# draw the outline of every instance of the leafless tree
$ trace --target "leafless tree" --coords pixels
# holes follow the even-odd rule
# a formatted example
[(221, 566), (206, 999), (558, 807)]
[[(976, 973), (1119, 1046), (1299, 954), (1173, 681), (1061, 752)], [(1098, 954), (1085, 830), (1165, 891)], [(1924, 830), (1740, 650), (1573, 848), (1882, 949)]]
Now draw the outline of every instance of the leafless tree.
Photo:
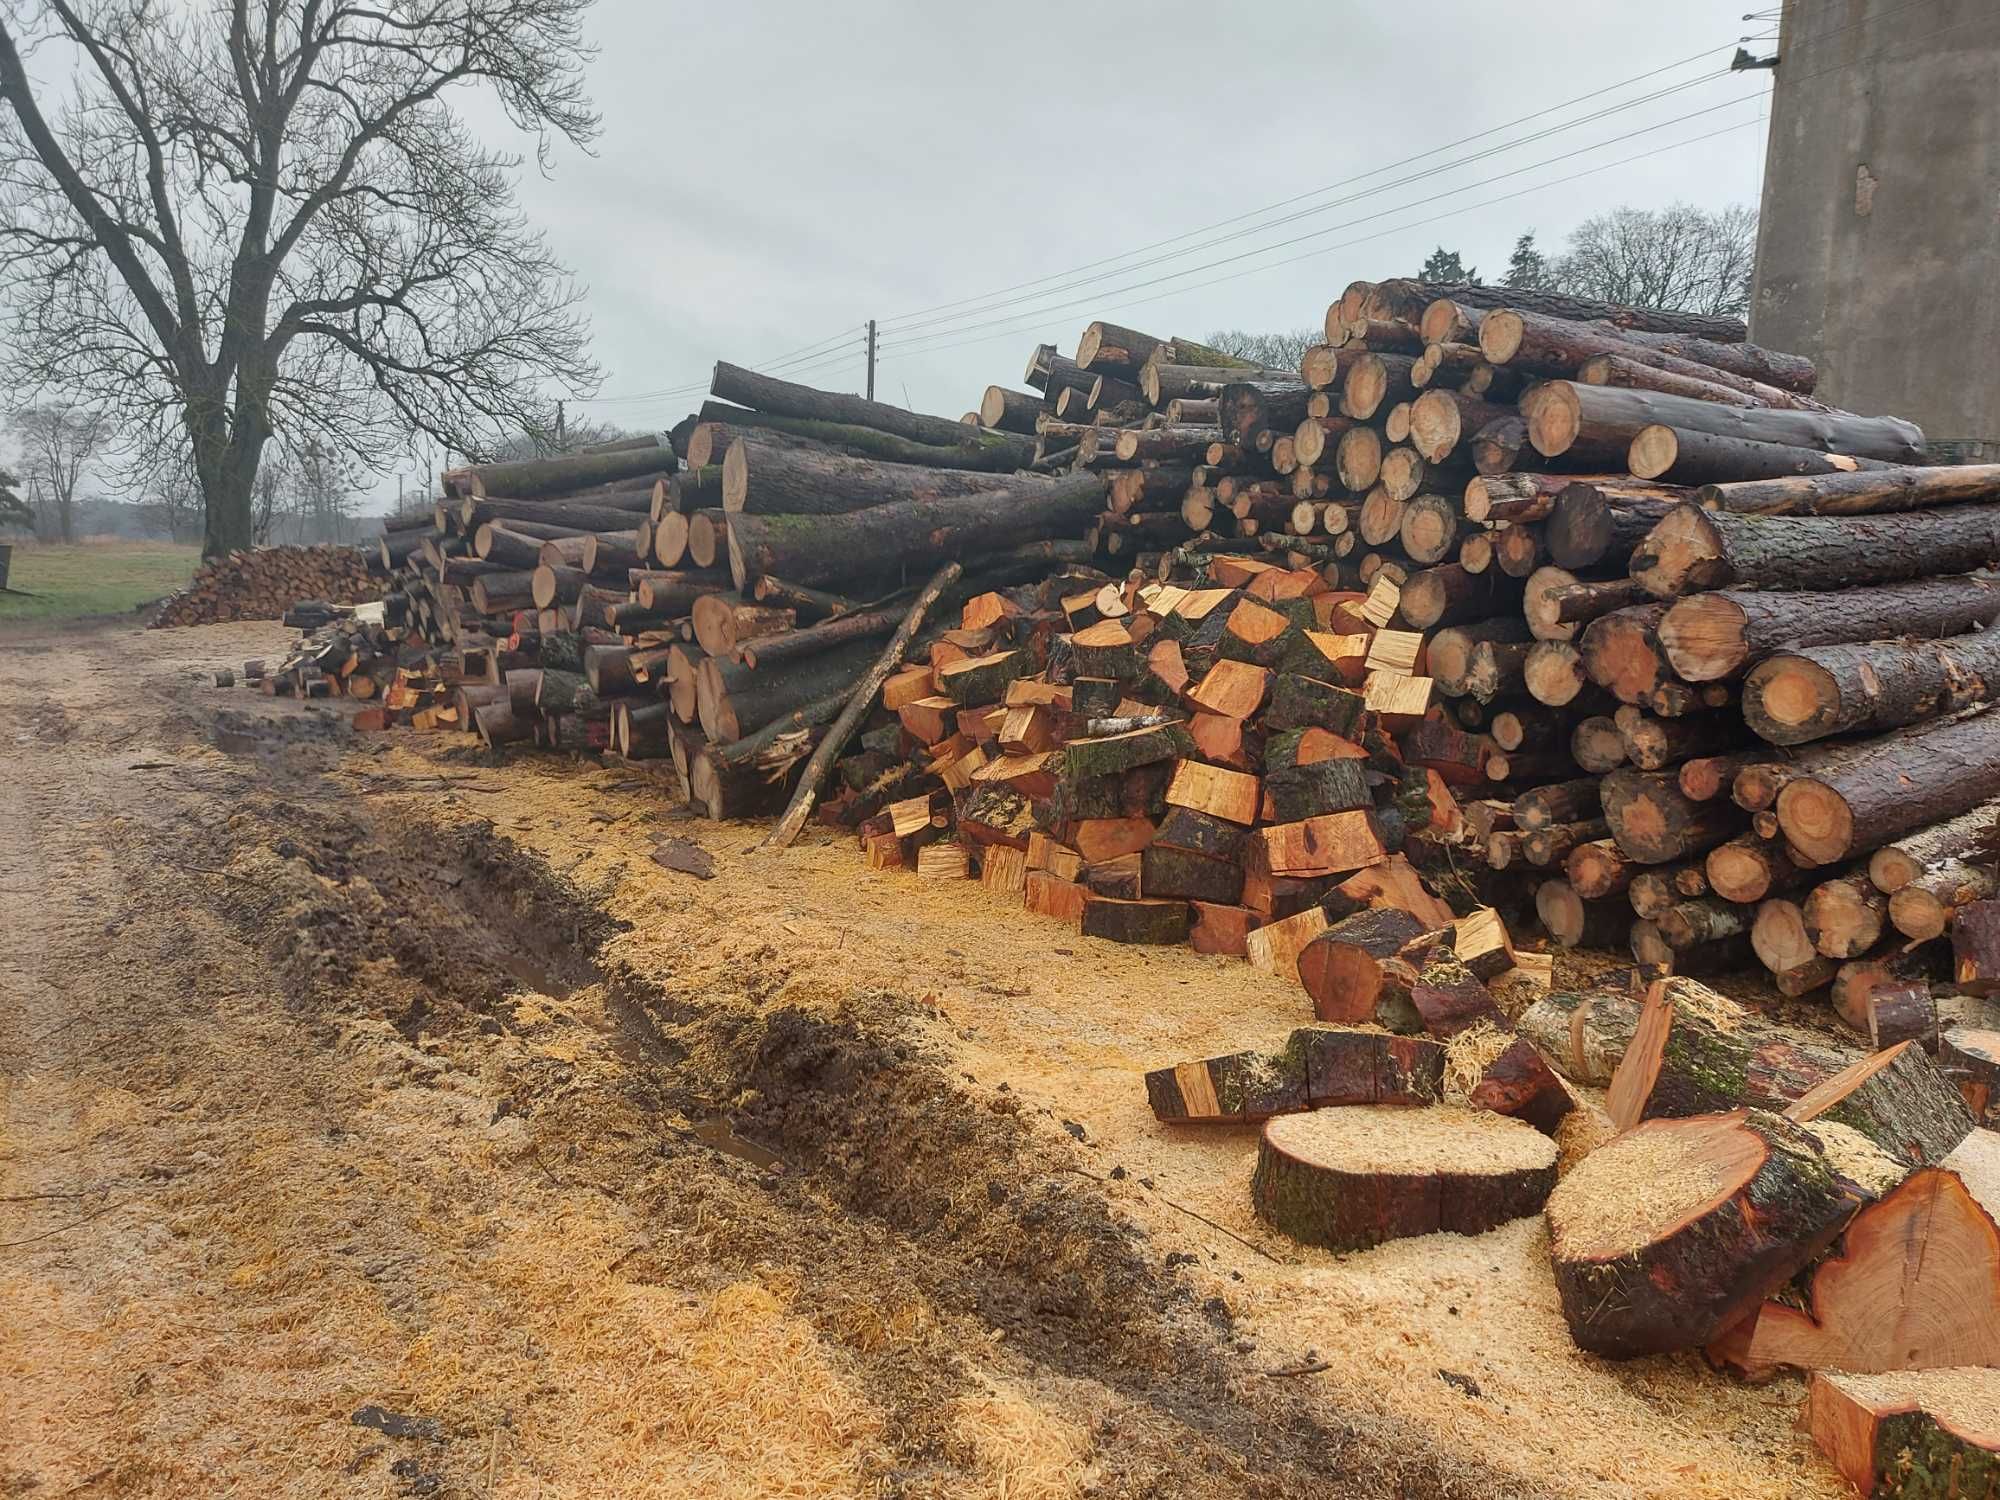
[(1572, 234), (1564, 252), (1550, 264), (1550, 287), (1563, 293), (1623, 304), (1717, 314), (1740, 314), (1747, 310), (1756, 236), (1756, 212), (1740, 204), (1712, 212), (1680, 202), (1655, 211), (1626, 206), (1586, 221)]
[[(545, 380), (583, 394), (595, 388), (578, 288), (515, 206), (510, 177), (519, 158), (480, 143), (451, 105), (466, 85), (489, 89), (512, 126), (532, 136), (544, 166), (558, 141), (587, 146), (599, 124), (582, 90), (581, 0), (0, 0), (0, 277), (21, 378), (57, 390), (93, 392), (150, 469), (183, 452), (202, 491), (209, 554), (251, 544), (254, 479), (274, 432), (301, 448), (312, 439), (367, 463), (421, 433), (455, 451), (479, 454), (500, 434), (546, 418)], [(72, 77), (45, 100), (29, 64)]]
[(48, 512), (48, 528), (66, 544), (75, 540), (75, 507), (83, 477), (100, 455), (108, 434), (108, 425), (102, 413), (91, 408), (52, 402), (17, 409), (6, 423), (18, 446), (20, 461), (32, 488), (44, 499)]
[(1252, 360), (1271, 369), (1297, 369), (1306, 349), (1323, 340), (1323, 330), (1302, 328), (1287, 332), (1254, 334), (1238, 329), (1216, 331), (1208, 334), (1203, 342), (1223, 353), (1239, 358)]

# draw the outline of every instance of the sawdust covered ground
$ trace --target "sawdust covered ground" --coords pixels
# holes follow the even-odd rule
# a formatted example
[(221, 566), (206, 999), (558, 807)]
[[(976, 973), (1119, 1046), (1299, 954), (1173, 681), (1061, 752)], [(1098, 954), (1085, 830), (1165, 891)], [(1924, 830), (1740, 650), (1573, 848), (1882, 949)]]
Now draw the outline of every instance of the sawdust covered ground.
[[(631, 772), (518, 758), (496, 767), (458, 742), (399, 734), (357, 743), (314, 709), (201, 687), (195, 670), (277, 652), (275, 627), (94, 635), (79, 651), (0, 640), (9, 759), (0, 769), (0, 821), (31, 834), (0, 849), (9, 1003), (0, 1017), (0, 1376), (14, 1409), (0, 1472), (7, 1493), (99, 1495), (1094, 1495), (1099, 1494), (1836, 1495), (1839, 1484), (1792, 1429), (1798, 1385), (1744, 1389), (1684, 1358), (1617, 1366), (1576, 1355), (1558, 1317), (1539, 1222), (1333, 1259), (1267, 1234), (1246, 1207), (1254, 1134), (1167, 1132), (1143, 1107), (1143, 1068), (1279, 1037), (1302, 1017), (1296, 993), (1235, 963), (1087, 941), (980, 890), (867, 871), (844, 843), (750, 859), (755, 830), (679, 820), (658, 784)], [(665, 835), (693, 837), (719, 860), (710, 883), (658, 869), (646, 854)]]

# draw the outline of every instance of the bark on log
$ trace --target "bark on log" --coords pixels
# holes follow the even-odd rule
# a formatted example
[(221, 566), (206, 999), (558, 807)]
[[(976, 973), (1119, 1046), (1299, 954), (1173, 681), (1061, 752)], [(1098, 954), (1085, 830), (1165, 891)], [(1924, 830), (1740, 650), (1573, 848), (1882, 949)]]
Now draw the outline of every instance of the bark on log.
[(1863, 1495), (1886, 1500), (1921, 1500), (1927, 1496), (1945, 1495), (1987, 1499), (2000, 1494), (2000, 1422), (1993, 1415), (2000, 1407), (2000, 1371), (1967, 1367), (1872, 1378), (1856, 1374), (1814, 1373), (1809, 1389), (1803, 1424), (1837, 1470)]
[(1831, 645), (1779, 652), (1759, 663), (1746, 677), (1742, 697), (1743, 718), (1764, 740), (1788, 746), (1847, 732), (1878, 732), (1944, 716), (1993, 698), (2000, 679), (2000, 632), (1989, 631), (1928, 642)]
[(1787, 839), (1806, 863), (1819, 865), (1864, 855), (1910, 830), (1959, 814), (2000, 793), (2000, 714), (1987, 710), (1969, 716), (1923, 724), (1873, 742), (1789, 781), (1777, 797), (1776, 812)]
[(1884, 461), (1823, 452), (1814, 448), (1704, 432), (1685, 432), (1662, 423), (1644, 426), (1631, 440), (1626, 463), (1633, 476), (1685, 485), (1703, 485), (1733, 481), (1773, 480), (1795, 475), (1846, 475), (1862, 469), (1890, 468)]
[(2000, 559), (2000, 506), (1912, 512), (1885, 516), (1819, 517), (1753, 517), (1706, 510), (1692, 504), (1674, 507), (1649, 534), (1630, 558), (1631, 573), (1658, 599), (1735, 586), (1799, 590), (1839, 588), (1971, 572)]
[(1252, 1203), (1259, 1216), (1296, 1240), (1338, 1252), (1358, 1250), (1399, 1238), (1439, 1232), (1477, 1235), (1539, 1210), (1555, 1182), (1553, 1142), (1527, 1124), (1490, 1112), (1441, 1108), (1411, 1109), (1388, 1106), (1359, 1106), (1276, 1117), (1265, 1126), (1252, 1186)]
[(731, 513), (832, 516), (890, 503), (973, 495), (1036, 494), (1048, 490), (1051, 480), (884, 463), (793, 444), (774, 443), (747, 435), (732, 442), (723, 461), (722, 510)]
[(1986, 803), (1885, 844), (1870, 856), (1869, 875), (1879, 890), (1892, 894), (1913, 882), (1927, 870), (1954, 859), (1975, 859), (1987, 861), (2000, 852), (2000, 801)]
[(609, 481), (670, 473), (678, 466), (673, 450), (656, 445), (605, 452), (580, 453), (447, 470), (442, 478), (448, 493), (476, 497), (492, 495), (527, 500), (561, 495)]
[[(706, 402), (690, 459), (709, 450), (713, 460), (674, 477), (677, 509), (719, 503), (703, 494), (720, 476), (707, 477), (708, 470), (717, 469), (730, 441), (750, 430), (807, 440), (852, 456), (887, 462), (1003, 473), (1026, 467), (1033, 459), (1033, 440), (1018, 435), (986, 433), (962, 423), (949, 424), (965, 435), (949, 444), (915, 441), (871, 426), (843, 420), (817, 420)], [(699, 445), (707, 432), (708, 450)], [(692, 491), (683, 491), (683, 483), (692, 483)], [(1028, 444), (1024, 458), (1020, 443)]]
[(1543, 529), (1550, 557), (1556, 565), (1576, 572), (1597, 568), (1623, 566), (1653, 528), (1672, 510), (1672, 500), (1635, 495), (1612, 486), (1579, 483), (1566, 487), (1558, 496)]
[[(1969, 574), (1836, 591), (1778, 592), (1724, 590), (1682, 598), (1672, 606), (1658, 630), (1671, 667), (1684, 679), (1693, 682), (1726, 681), (1774, 651), (1857, 642), (1886, 641), (1899, 636), (1956, 636), (2000, 617), (2000, 579)], [(1818, 737), (1808, 732), (1800, 740)]]
[(1922, 430), (1900, 419), (1838, 413), (1739, 408), (1648, 392), (1554, 380), (1536, 386), (1522, 404), (1531, 446), (1545, 457), (1619, 464), (1627, 460), (1633, 440), (1644, 428), (1657, 424), (1685, 431), (1777, 442), (1905, 464), (1920, 462), (1924, 455)]
[(1054, 481), (1039, 493), (1004, 492), (902, 502), (831, 517), (730, 515), (729, 522), (730, 563), (739, 591), (753, 578), (772, 573), (809, 586), (947, 558), (972, 559), (988, 549), (1010, 547), (1039, 537), (1058, 537), (1082, 531), (1103, 508), (1104, 482), (1099, 475), (1081, 474)]
[(1830, 1167), (1811, 1129), (1758, 1109), (1700, 1118), (1650, 1120), (1593, 1152), (1572, 1170), (1547, 1204), (1555, 1275), (1564, 1316), (1580, 1347), (1619, 1359), (1701, 1346), (1744, 1316), (1830, 1242), (1856, 1209), (1856, 1197)]
[(1743, 482), (1704, 484), (1692, 498), (1696, 504), (1737, 514), (1780, 515), (1846, 515), (1900, 512), (1958, 503), (1991, 503), (2000, 499), (2000, 465), (1968, 465), (1960, 466), (1898, 466), (1804, 477), (1754, 479)]
[(1570, 374), (1594, 356), (1607, 355), (1719, 383), (1710, 373), (1809, 396), (1817, 379), (1814, 367), (1807, 358), (1746, 343), (1723, 343), (1692, 336), (1608, 328), (1512, 309), (1500, 309), (1483, 316), (1479, 331), (1480, 351), (1495, 365), (1513, 365), (1547, 375)]
[(1662, 864), (1692, 856), (1740, 832), (1744, 821), (1738, 809), (1719, 802), (1694, 802), (1680, 793), (1677, 776), (1667, 773), (1619, 769), (1604, 777), (1603, 808), (1620, 848), (1643, 864)]
[[(1475, 333), (1486, 309), (1507, 308), (1583, 322), (1604, 322), (1621, 329), (1693, 335), (1720, 342), (1741, 342), (1749, 336), (1746, 323), (1731, 316), (1629, 306), (1535, 289), (1394, 279), (1374, 284), (1362, 283), (1355, 300), (1356, 312), (1417, 322), (1430, 342), (1443, 341), (1432, 329), (1462, 339), (1467, 331)], [(1458, 312), (1449, 307), (1434, 315), (1431, 310), (1441, 302), (1457, 304)]]
[(898, 407), (855, 396), (823, 391), (718, 362), (711, 385), (712, 395), (761, 413), (870, 428), (916, 443), (969, 450), (1004, 457), (1009, 468), (1024, 468), (1032, 461), (1033, 443), (1018, 435), (987, 432), (948, 418), (912, 413)]

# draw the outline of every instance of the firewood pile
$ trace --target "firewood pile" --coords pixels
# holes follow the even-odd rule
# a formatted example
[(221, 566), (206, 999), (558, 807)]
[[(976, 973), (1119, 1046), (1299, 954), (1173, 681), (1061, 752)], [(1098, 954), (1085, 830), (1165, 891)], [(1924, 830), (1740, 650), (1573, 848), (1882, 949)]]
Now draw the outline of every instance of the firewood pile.
[[(1199, 344), (1099, 323), (955, 422), (718, 365), (711, 400), (658, 446), (448, 473), (446, 501), (383, 539), (396, 582), (377, 641), (319, 639), (340, 683), (393, 663), (369, 722), (454, 726), (485, 738), (673, 762), (685, 797), (714, 819), (784, 812), (767, 842), (787, 843), (807, 816), (853, 833), (870, 867), (980, 882), (1092, 937), (1234, 955), (1299, 987), (1301, 1026), (1285, 1049), (1179, 1062), (1146, 1079), (1162, 1121), (1263, 1126), (1251, 1200), (1284, 1233), (1335, 1250), (1546, 1213), (1554, 1275), (1578, 1345), (1615, 1357), (1694, 1347), (1749, 1375), (1784, 1367), (1870, 1371), (2000, 1363), (2000, 1161), (1989, 1157), (2000, 1091), (2000, 717), (1990, 708), (2000, 564), (2000, 467), (1929, 467), (1915, 426), (1818, 402), (1810, 361), (1748, 343), (1742, 323), (1485, 287), (1350, 286), (1296, 372), (1259, 369)], [(1691, 978), (1761, 967), (1787, 997), (1822, 996), (1834, 1031), (1792, 1034)], [(1588, 994), (1550, 990), (1552, 943), (1629, 950), (1638, 968)], [(1557, 1183), (1555, 1134), (1597, 1089), (1618, 1135)], [(1923, 1232), (1940, 1251), (1918, 1265), (1893, 1249)]]
[(283, 546), (239, 551), (202, 564), (186, 586), (162, 601), (151, 623), (154, 627), (187, 626), (242, 620), (278, 620), (302, 599), (347, 605), (380, 597), (383, 580), (372, 573), (369, 553), (355, 547), (331, 545)]

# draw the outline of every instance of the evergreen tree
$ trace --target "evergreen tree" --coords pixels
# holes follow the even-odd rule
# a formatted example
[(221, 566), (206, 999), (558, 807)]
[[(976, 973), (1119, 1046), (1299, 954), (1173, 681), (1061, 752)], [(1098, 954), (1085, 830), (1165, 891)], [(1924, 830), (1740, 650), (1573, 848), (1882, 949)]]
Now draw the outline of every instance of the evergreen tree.
[(1460, 253), (1455, 250), (1447, 251), (1440, 245), (1431, 252), (1417, 275), (1421, 281), (1480, 285), (1480, 279), (1476, 268), (1468, 268), (1464, 266)]
[(1546, 260), (1536, 247), (1533, 230), (1520, 235), (1511, 253), (1503, 285), (1512, 288), (1534, 290), (1544, 289), (1550, 285), (1550, 273)]

